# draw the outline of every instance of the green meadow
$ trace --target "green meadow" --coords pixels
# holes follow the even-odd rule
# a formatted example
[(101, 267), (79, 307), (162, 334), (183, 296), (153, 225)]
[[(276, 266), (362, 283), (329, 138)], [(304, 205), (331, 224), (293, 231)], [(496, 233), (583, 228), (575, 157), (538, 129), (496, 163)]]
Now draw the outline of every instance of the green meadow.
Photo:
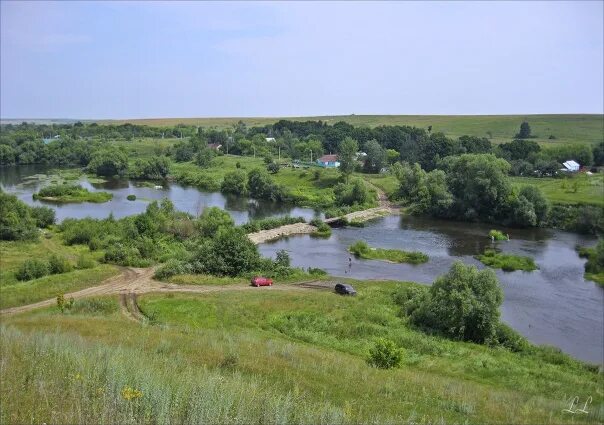
[[(490, 138), (495, 143), (510, 141), (518, 131), (521, 122), (527, 120), (530, 124), (536, 141), (543, 144), (574, 143), (597, 143), (604, 140), (604, 116), (597, 114), (563, 114), (559, 115), (352, 115), (330, 116), (290, 117), (277, 118), (273, 117), (235, 117), (213, 118), (167, 118), (99, 121), (100, 123), (115, 124), (129, 123), (156, 126), (174, 126), (178, 124), (195, 125), (220, 128), (229, 128), (241, 120), (248, 126), (260, 126), (274, 123), (281, 119), (298, 121), (321, 120), (329, 124), (344, 121), (356, 126), (404, 125), (425, 128), (432, 126), (432, 132), (442, 132), (451, 137), (470, 135)], [(552, 135), (556, 139), (549, 139)]]
[[(475, 423), (600, 423), (604, 420), (603, 375), (595, 368), (574, 360), (554, 349), (533, 347), (520, 353), (465, 342), (453, 341), (415, 329), (395, 301), (397, 291), (415, 285), (410, 283), (350, 281), (358, 291), (357, 297), (340, 297), (330, 290), (280, 291), (227, 291), (204, 295), (150, 294), (139, 297), (139, 305), (150, 321), (145, 325), (128, 320), (119, 314), (115, 299), (92, 300), (63, 315), (54, 307), (3, 319), (2, 363), (3, 389), (0, 393), (1, 422), (195, 423)], [(403, 348), (403, 363), (398, 369), (378, 370), (367, 363), (367, 352), (377, 337), (387, 337)], [(591, 394), (593, 400), (588, 414), (576, 415), (562, 413), (576, 393), (581, 400)]]

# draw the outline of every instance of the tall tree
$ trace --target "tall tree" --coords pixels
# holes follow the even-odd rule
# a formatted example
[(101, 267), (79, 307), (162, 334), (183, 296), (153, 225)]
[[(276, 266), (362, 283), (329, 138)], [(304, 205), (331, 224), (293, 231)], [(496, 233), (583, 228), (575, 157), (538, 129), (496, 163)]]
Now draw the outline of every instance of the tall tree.
[(528, 122), (525, 121), (521, 123), (521, 124), (519, 133), (515, 136), (518, 138), (523, 139), (529, 138), (531, 135), (531, 130), (530, 126)]
[(340, 164), (340, 169), (341, 173), (345, 176), (347, 182), (350, 175), (354, 171), (356, 164), (356, 155), (358, 151), (358, 142), (350, 137), (345, 137), (339, 145), (338, 157)]
[(364, 172), (374, 173), (378, 173), (386, 164), (386, 151), (380, 146), (378, 142), (374, 139), (369, 141), (365, 145), (365, 151), (367, 155), (365, 160), (364, 167)]

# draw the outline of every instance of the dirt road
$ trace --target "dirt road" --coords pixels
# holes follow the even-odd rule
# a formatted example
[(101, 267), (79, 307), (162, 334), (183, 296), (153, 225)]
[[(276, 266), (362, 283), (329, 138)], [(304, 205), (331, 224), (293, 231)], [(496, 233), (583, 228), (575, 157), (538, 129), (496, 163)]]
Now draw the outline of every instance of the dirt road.
[[(280, 285), (269, 287), (258, 288), (248, 285), (209, 285), (205, 286), (191, 285), (179, 285), (160, 282), (153, 280), (154, 268), (140, 268), (124, 267), (119, 275), (109, 278), (99, 285), (63, 295), (67, 299), (71, 298), (78, 299), (96, 296), (119, 294), (121, 309), (127, 317), (137, 321), (142, 320), (142, 315), (136, 304), (136, 295), (154, 292), (165, 293), (169, 292), (192, 293), (211, 293), (229, 291), (246, 291), (250, 290), (283, 291), (318, 289), (333, 289), (333, 283), (321, 281), (302, 282), (294, 284)], [(9, 308), (0, 311), (0, 315), (11, 315), (25, 312), (40, 308), (56, 305), (56, 297), (47, 300), (27, 305)]]

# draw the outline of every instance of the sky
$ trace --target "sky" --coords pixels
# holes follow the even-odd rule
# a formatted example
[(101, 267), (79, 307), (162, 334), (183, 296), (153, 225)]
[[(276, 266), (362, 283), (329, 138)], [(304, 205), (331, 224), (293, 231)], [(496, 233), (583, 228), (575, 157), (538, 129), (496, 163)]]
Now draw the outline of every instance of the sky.
[(602, 1), (540, 2), (214, 2), (44, 2), (0, 1), (0, 118), (60, 118), (91, 119), (171, 117), (270, 116), (305, 116), (361, 114), (479, 114), (604, 113), (604, 86), (604, 13)]

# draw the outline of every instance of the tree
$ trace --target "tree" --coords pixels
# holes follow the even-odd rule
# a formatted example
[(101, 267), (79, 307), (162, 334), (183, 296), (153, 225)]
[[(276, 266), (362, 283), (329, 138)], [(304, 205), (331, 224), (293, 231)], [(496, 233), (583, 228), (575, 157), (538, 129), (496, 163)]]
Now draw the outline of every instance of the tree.
[(267, 171), (272, 174), (274, 174), (278, 173), (280, 168), (279, 164), (273, 162), (267, 165)]
[(5, 193), (0, 190), (0, 240), (32, 240), (38, 238), (38, 233), (36, 225), (36, 219), (32, 217), (30, 208), (16, 197)]
[(536, 219), (536, 224), (540, 224), (544, 223), (547, 218), (550, 206), (549, 203), (545, 197), (542, 192), (538, 187), (530, 185), (531, 186), (524, 186), (520, 191), (519, 196), (523, 197), (532, 204)]
[(97, 151), (92, 154), (91, 160), (88, 166), (88, 170), (100, 176), (107, 176), (109, 177), (117, 175), (124, 175), (128, 167), (128, 158), (126, 154), (123, 150), (113, 147), (107, 147)]
[(36, 222), (37, 227), (41, 228), (45, 228), (55, 223), (55, 211), (51, 208), (42, 206), (40, 207), (31, 207), (31, 215)]
[(250, 196), (257, 199), (266, 199), (276, 201), (282, 200), (284, 196), (282, 189), (273, 182), (266, 170), (254, 169), (248, 173), (248, 184), (247, 184)]
[(472, 136), (463, 135), (459, 138), (459, 142), (464, 149), (466, 153), (490, 153), (492, 148), (491, 143), (487, 138), (483, 138)]
[(206, 168), (210, 166), (212, 159), (216, 156), (216, 152), (214, 150), (207, 147), (203, 147), (195, 156), (195, 163), (202, 168)]
[(525, 121), (521, 123), (519, 132), (515, 137), (519, 138), (520, 139), (525, 139), (530, 137), (531, 135), (531, 130), (530, 126), (528, 122)]
[(535, 141), (514, 139), (512, 142), (500, 144), (499, 148), (507, 159), (514, 160), (527, 160), (531, 154), (535, 154), (540, 152), (541, 148)]
[(204, 272), (217, 275), (236, 276), (258, 269), (261, 263), (261, 258), (257, 248), (250, 240), (242, 229), (234, 227), (221, 227), (214, 238), (206, 240), (206, 242), (199, 244), (197, 252), (194, 255), (194, 260), (202, 270)]
[(287, 251), (282, 249), (282, 250), (277, 251), (276, 256), (275, 265), (278, 267), (284, 268), (288, 268), (290, 265), (290, 257)]
[(237, 169), (237, 170), (230, 172), (226, 174), (223, 181), (221, 185), (221, 191), (224, 193), (229, 193), (239, 195), (245, 195), (247, 191), (246, 182), (247, 178), (246, 174), (243, 170)]
[(507, 175), (511, 166), (508, 162), (491, 154), (466, 154), (447, 158), (442, 163), (447, 175), (448, 187), (454, 198), (453, 215), (459, 218), (468, 219), (480, 219), (488, 221), (493, 221), (502, 217), (506, 207), (508, 198), (512, 191), (511, 184)]
[(474, 266), (455, 262), (447, 273), (436, 280), (429, 290), (428, 304), (420, 307), (411, 317), (416, 324), (430, 327), (441, 331), (451, 337), (480, 343), (493, 341), (498, 327), (500, 315), (499, 308), (503, 301), (503, 292), (495, 273), (490, 269), (479, 270)]
[(368, 141), (365, 145), (365, 151), (367, 155), (365, 160), (364, 167), (364, 171), (370, 173), (378, 173), (386, 164), (386, 152), (375, 139)]
[(340, 143), (338, 147), (338, 159), (340, 163), (340, 172), (345, 176), (347, 182), (350, 175), (354, 171), (356, 164), (356, 155), (358, 151), (358, 144), (355, 140), (350, 137), (346, 137)]
[(386, 151), (387, 163), (391, 165), (392, 165), (398, 161), (400, 157), (400, 153), (393, 149), (387, 149)]
[(369, 199), (369, 193), (364, 183), (361, 179), (354, 179), (353, 183), (339, 183), (334, 188), (334, 192), (336, 205), (342, 206), (359, 205), (365, 204)]
[(217, 207), (208, 207), (203, 210), (201, 215), (197, 220), (196, 225), (202, 237), (213, 237), (220, 229), (234, 227), (234, 222), (229, 213)]
[(599, 166), (604, 165), (604, 142), (600, 142), (600, 143), (594, 146), (593, 149), (593, 163), (595, 166)]

